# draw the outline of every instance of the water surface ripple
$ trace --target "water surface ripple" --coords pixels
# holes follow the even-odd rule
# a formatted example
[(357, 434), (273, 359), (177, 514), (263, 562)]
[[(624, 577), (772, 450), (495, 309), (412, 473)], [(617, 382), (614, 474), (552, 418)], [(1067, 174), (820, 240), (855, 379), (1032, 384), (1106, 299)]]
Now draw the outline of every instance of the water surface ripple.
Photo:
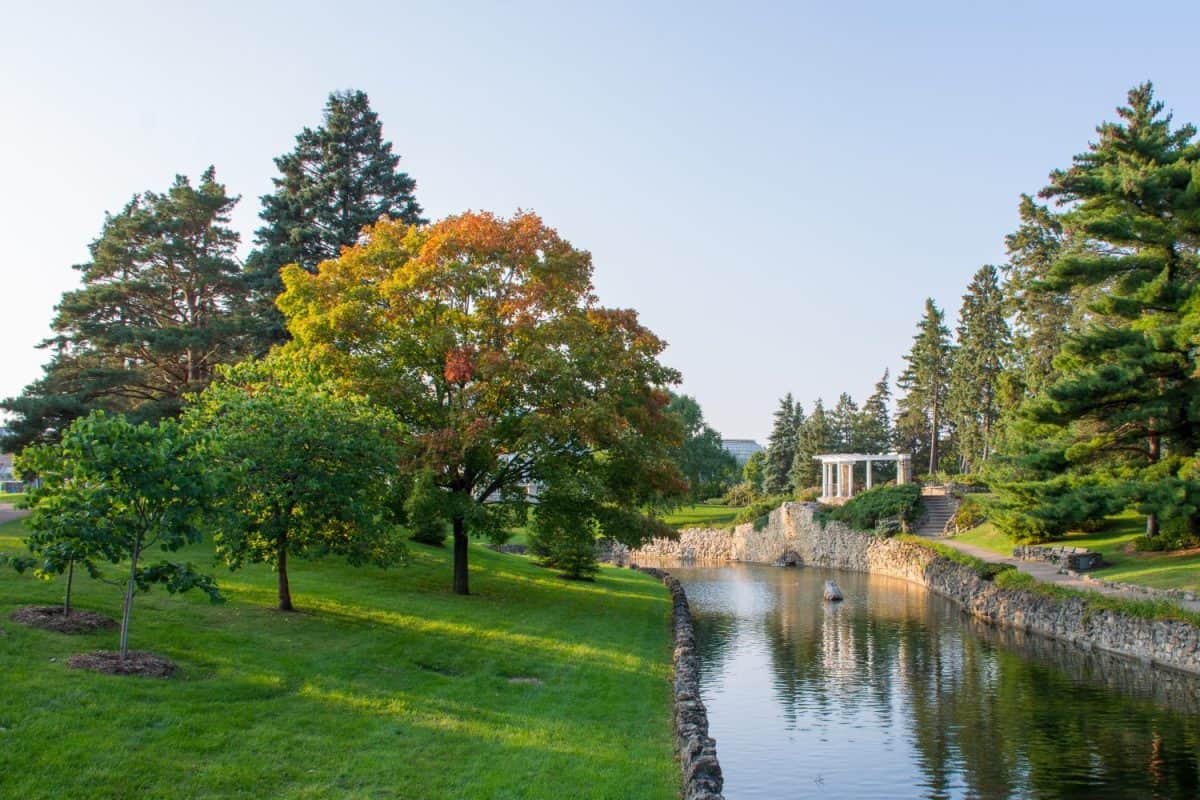
[[(916, 585), (890, 578), (812, 568), (788, 569), (741, 565), (714, 567), (669, 567), (685, 586), (693, 610), (702, 665), (702, 688), (730, 799), (806, 797), (847, 798), (1200, 798), (1200, 679), (1041, 638), (994, 630), (965, 616), (956, 606)], [(837, 579), (847, 598), (835, 605), (821, 600), (823, 581)]]

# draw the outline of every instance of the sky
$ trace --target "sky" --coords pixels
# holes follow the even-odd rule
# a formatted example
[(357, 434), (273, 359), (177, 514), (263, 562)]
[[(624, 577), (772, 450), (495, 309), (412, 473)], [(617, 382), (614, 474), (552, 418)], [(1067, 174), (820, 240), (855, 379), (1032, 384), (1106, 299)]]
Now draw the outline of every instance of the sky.
[(243, 197), (232, 218), (248, 254), (277, 156), (290, 150), (301, 127), (317, 125), (331, 90), (366, 90), (431, 219), (467, 210), (533, 210), (574, 245), (593, 253), (596, 291), (603, 305), (635, 308), (646, 325), (670, 343), (663, 360), (683, 373), (681, 390), (698, 398), (709, 422), (727, 438), (765, 438), (780, 396), (790, 391), (808, 408), (818, 396), (831, 405), (843, 390), (864, 401), (885, 368), (897, 375), (928, 296), (954, 318), (971, 275), (984, 263), (1001, 263), (1021, 193), (1037, 193), (1051, 169), (1068, 166), (1134, 85), (1150, 79), (1178, 122), (1200, 122), (1195, 31), (1200, 29), (1200, 2), (1170, 2), (1141, 7), (1106, 2), (908, 3), (265, 3), (22, 3), (0, 0), (0, 108), (0, 396), (12, 396), (40, 375), (54, 305), (71, 288), (107, 213), (119, 211), (135, 192), (167, 189), (176, 173), (196, 178), (211, 163), (230, 192)]

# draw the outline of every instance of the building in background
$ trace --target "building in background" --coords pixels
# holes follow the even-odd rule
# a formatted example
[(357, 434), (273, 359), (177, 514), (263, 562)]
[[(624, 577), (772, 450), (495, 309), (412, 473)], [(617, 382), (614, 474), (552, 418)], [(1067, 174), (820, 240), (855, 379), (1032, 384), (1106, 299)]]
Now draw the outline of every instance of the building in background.
[(744, 465), (754, 453), (765, 449), (754, 440), (748, 439), (722, 439), (722, 445), (725, 450), (732, 454), (735, 458), (739, 466)]

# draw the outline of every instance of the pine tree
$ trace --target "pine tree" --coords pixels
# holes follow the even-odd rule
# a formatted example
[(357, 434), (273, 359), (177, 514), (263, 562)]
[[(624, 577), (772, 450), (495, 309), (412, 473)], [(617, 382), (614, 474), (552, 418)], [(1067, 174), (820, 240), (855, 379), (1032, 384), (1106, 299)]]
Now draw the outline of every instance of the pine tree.
[(857, 448), (866, 453), (886, 453), (892, 448), (893, 440), (890, 406), (889, 372), (886, 368), (881, 378), (876, 384), (873, 393), (864, 404), (857, 420), (856, 433)]
[(90, 245), (91, 261), (74, 267), (82, 274), (83, 287), (64, 294), (51, 325), (57, 334), (40, 345), (54, 351), (41, 379), (27, 387), (21, 396), (0, 402), (0, 406), (14, 414), (4, 449), (20, 449), (33, 442), (56, 442), (72, 421), (98, 409), (152, 421), (178, 413), (182, 395), (204, 389), (217, 365), (237, 361), (252, 348), (252, 324), (247, 312), (248, 286), (234, 255), (240, 237), (226, 225), (238, 198), (229, 196), (210, 166), (196, 188), (182, 175), (164, 195), (148, 191), (134, 197), (119, 214), (107, 216), (100, 237)]
[(944, 424), (943, 416), (952, 357), (949, 332), (944, 323), (944, 316), (932, 299), (926, 299), (925, 313), (919, 325), (912, 349), (905, 357), (906, 367), (897, 384), (906, 392), (899, 402), (896, 426), (898, 443), (902, 449), (914, 453), (914, 460), (923, 460), (927, 455), (930, 473), (937, 472), (939, 461), (939, 445)]
[(1005, 277), (1004, 290), (1006, 311), (1013, 319), (1013, 350), (1023, 390), (1030, 395), (1037, 395), (1054, 377), (1053, 359), (1059, 353), (1076, 305), (1068, 292), (1053, 289), (1046, 284), (1053, 264), (1070, 244), (1059, 216), (1027, 195), (1022, 195), (1019, 210), (1021, 224), (1015, 232), (1006, 237), (1008, 261), (1003, 268)]
[(799, 490), (820, 485), (820, 468), (814, 457), (819, 454), (828, 453), (834, 450), (834, 434), (829, 416), (825, 411), (822, 400), (818, 398), (811, 412), (798, 432), (795, 454), (791, 471), (792, 484)]
[(1193, 476), (1200, 437), (1200, 381), (1196, 356), (1200, 321), (1200, 151), (1192, 124), (1175, 128), (1148, 83), (1129, 91), (1128, 106), (1117, 109), (1120, 121), (1099, 126), (1099, 140), (1075, 158), (1070, 169), (1053, 172), (1043, 195), (1066, 207), (1061, 220), (1079, 242), (1056, 258), (1047, 281), (1051, 290), (1092, 297), (1077, 328), (1068, 334), (1054, 363), (1056, 379), (1022, 410), (1024, 437), (1011, 444), (1020, 484), (999, 487), (1011, 511), (1018, 499), (1033, 505), (1011, 526), (1032, 537), (1059, 533), (1099, 507), (1091, 501), (1096, 493), (1136, 505), (1148, 515), (1147, 534), (1156, 535), (1160, 521), (1169, 522), (1175, 531), (1194, 534), (1200, 529), (1200, 483)]
[(953, 420), (960, 472), (972, 472), (989, 456), (1000, 411), (1000, 382), (1011, 347), (1011, 337), (1004, 313), (1004, 305), (996, 268), (989, 265), (978, 270), (964, 295), (957, 332), (957, 345), (951, 371), (947, 398), (948, 416)]
[(313, 274), (321, 261), (337, 258), (343, 248), (358, 243), (362, 229), (384, 216), (410, 224), (423, 224), (422, 211), (414, 196), (416, 182), (399, 168), (400, 156), (392, 153), (392, 143), (383, 139), (382, 125), (363, 91), (332, 92), (325, 106), (323, 124), (315, 130), (306, 127), (297, 135), (295, 150), (274, 159), (280, 175), (273, 179), (275, 192), (261, 197), (263, 227), (256, 232), (257, 249), (247, 262), (247, 272), (254, 289), (257, 310), (265, 328), (261, 349), (286, 339), (282, 318), (273, 303), (283, 287), (279, 269), (294, 262)]
[(856, 403), (849, 394), (844, 392), (840, 395), (839, 400), (832, 413), (831, 424), (833, 440), (832, 445), (834, 449), (843, 452), (857, 452), (859, 447), (856, 424), (860, 413)]
[(773, 428), (768, 440), (767, 455), (764, 467), (764, 489), (767, 494), (784, 494), (791, 490), (791, 468), (795, 457), (797, 433), (795, 426), (796, 407), (790, 391), (780, 402), (779, 408), (775, 411)]

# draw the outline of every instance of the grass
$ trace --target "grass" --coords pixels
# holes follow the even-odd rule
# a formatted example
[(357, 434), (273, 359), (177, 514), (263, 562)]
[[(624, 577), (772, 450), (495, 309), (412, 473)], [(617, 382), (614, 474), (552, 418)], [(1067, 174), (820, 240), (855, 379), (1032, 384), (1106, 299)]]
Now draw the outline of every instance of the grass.
[[(1090, 572), (1092, 576), (1105, 580), (1122, 582), (1162, 589), (1200, 590), (1200, 549), (1171, 552), (1137, 552), (1132, 549), (1132, 540), (1144, 533), (1145, 517), (1130, 511), (1111, 517), (1104, 530), (1091, 533), (1073, 532), (1048, 544), (1060, 544), (1084, 547), (1101, 553), (1109, 566)], [(977, 545), (1010, 557), (1014, 543), (990, 523), (985, 523), (958, 536), (958, 540)]]
[(693, 527), (720, 528), (730, 528), (734, 526), (734, 520), (744, 507), (698, 504), (680, 507), (665, 516), (664, 521), (669, 525), (677, 529)]
[[(11, 623), (7, 615), (20, 605), (58, 603), (62, 586), (0, 570), (0, 768), (6, 797), (412, 798), (675, 798), (679, 779), (671, 748), (669, 599), (662, 585), (638, 573), (605, 567), (595, 583), (568, 582), (520, 558), (471, 547), (473, 597), (451, 595), (449, 551), (412, 545), (412, 565), (386, 570), (295, 560), (290, 571), (298, 614), (274, 611), (274, 574), (260, 566), (233, 573), (214, 567), (229, 602), (214, 606), (201, 596), (173, 597), (158, 589), (136, 600), (130, 646), (169, 656), (181, 669), (169, 681), (108, 676), (68, 669), (63, 662), (74, 653), (117, 646), (115, 631), (72, 638)], [(119, 617), (120, 589), (85, 578), (76, 581), (77, 606)], [(22, 522), (0, 526), (0, 552), (21, 549)], [(196, 545), (185, 556), (209, 564), (209, 548)]]
[(23, 493), (0, 493), (0, 503), (10, 503), (15, 504), (19, 498), (23, 497)]

